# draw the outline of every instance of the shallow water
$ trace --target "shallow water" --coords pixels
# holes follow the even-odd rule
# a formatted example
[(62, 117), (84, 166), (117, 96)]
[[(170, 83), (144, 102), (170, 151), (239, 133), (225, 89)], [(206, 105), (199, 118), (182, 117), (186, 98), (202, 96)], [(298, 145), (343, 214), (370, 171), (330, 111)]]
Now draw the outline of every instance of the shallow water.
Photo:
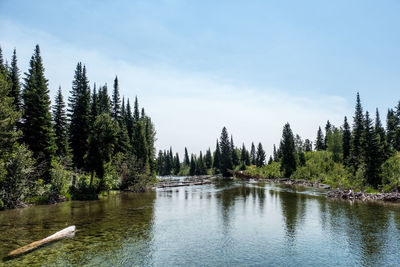
[(280, 186), (269, 184), (232, 184), (170, 188), (148, 193), (119, 193), (94, 201), (75, 201), (46, 206), (39, 206), (0, 212), (0, 258), (4, 257), (12, 250), (49, 235), (70, 225), (76, 225), (78, 231), (74, 237), (51, 244), (15, 259), (1, 261), (0, 265), (9, 266), (158, 266), (243, 266), (351, 266), (358, 265), (375, 266), (400, 265), (400, 205), (394, 204), (352, 202), (326, 199), (323, 191)]

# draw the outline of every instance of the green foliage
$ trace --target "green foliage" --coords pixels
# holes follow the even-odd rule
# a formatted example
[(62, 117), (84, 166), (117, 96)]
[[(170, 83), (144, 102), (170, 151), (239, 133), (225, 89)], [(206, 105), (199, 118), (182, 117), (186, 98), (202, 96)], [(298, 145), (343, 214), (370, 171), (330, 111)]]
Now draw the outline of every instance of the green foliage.
[(261, 167), (265, 165), (265, 163), (266, 155), (261, 143), (259, 143), (257, 148), (256, 157), (256, 165), (257, 167)]
[(34, 166), (35, 162), (33, 158), (32, 152), (27, 149), (25, 145), (16, 145), (11, 153), (6, 156), (5, 159), (0, 161), (0, 198), (2, 201), (4, 206), (8, 208), (12, 208), (25, 200), (29, 195), (35, 193), (31, 191), (36, 176), (34, 172), (35, 170)]
[(319, 127), (317, 134), (317, 138), (315, 142), (315, 150), (317, 151), (321, 151), (325, 149), (325, 141), (322, 130), (321, 131), (321, 127)]
[(305, 166), (300, 167), (293, 173), (291, 178), (294, 179), (311, 180), (309, 181), (327, 183), (337, 187), (346, 187), (346, 188), (350, 186), (350, 180), (351, 175), (340, 163), (336, 163), (333, 159), (333, 153), (326, 151), (318, 151), (314, 152), (305, 152), (306, 162)]
[(348, 125), (347, 117), (344, 118), (343, 130), (342, 143), (343, 159), (343, 163), (346, 167), (347, 165), (350, 154), (351, 144), (351, 133), (349, 123)]
[(24, 110), (23, 117), (24, 122), (21, 127), (23, 134), (23, 139), (25, 143), (33, 153), (39, 164), (45, 165), (45, 179), (48, 180), (48, 171), (50, 168), (51, 161), (56, 152), (56, 148), (50, 112), (50, 99), (49, 95), (48, 82), (44, 75), (44, 69), (38, 44), (30, 61), (30, 66), (28, 72), (26, 74), (23, 93)]
[(56, 160), (52, 162), (52, 167), (50, 171), (51, 180), (51, 184), (49, 195), (53, 198), (57, 199), (60, 195), (66, 196), (68, 192), (69, 188), (71, 184), (73, 174), (72, 171), (68, 170), (63, 166), (61, 162), (57, 160), (56, 162)]
[(343, 156), (343, 135), (342, 131), (341, 131), (335, 127), (334, 127), (327, 133), (326, 137), (327, 141), (327, 151), (328, 151), (332, 153), (333, 160), (338, 163), (342, 162)]
[(364, 117), (360, 99), (360, 96), (357, 92), (356, 107), (354, 118), (352, 136), (351, 144), (350, 157), (349, 162), (353, 169), (356, 171), (362, 162), (362, 148), (363, 140), (362, 140), (364, 129)]
[(9, 72), (9, 77), (8, 77), (11, 83), (11, 89), (10, 91), (9, 96), (13, 98), (13, 102), (14, 108), (17, 112), (21, 110), (21, 93), (20, 76), (19, 69), (17, 65), (17, 62), (16, 49), (14, 49), (12, 58), (11, 62), (11, 66)]
[(396, 189), (400, 188), (400, 152), (397, 152), (394, 156), (390, 157), (387, 161), (383, 163), (382, 168), (383, 185), (390, 185), (389, 189), (390, 188), (396, 188)]
[(10, 85), (5, 75), (0, 72), (0, 152), (0, 159), (6, 153), (11, 151), (16, 141), (19, 136), (19, 132), (14, 131), (16, 124), (20, 117), (20, 112), (15, 111), (13, 104), (13, 98), (9, 97), (10, 89)]
[(272, 162), (272, 163), (261, 167), (257, 167), (254, 165), (248, 166), (245, 171), (245, 174), (249, 175), (253, 177), (263, 178), (270, 179), (275, 179), (282, 178), (283, 176), (283, 172), (282, 174), (280, 162)]
[(282, 151), (281, 170), (284, 173), (285, 177), (290, 177), (292, 173), (296, 170), (297, 165), (296, 160), (296, 153), (293, 133), (290, 127), (289, 123), (285, 124), (285, 125), (283, 129), (282, 138), (280, 149)]
[(53, 117), (54, 125), (53, 127), (55, 135), (55, 141), (57, 148), (56, 154), (61, 157), (69, 155), (68, 129), (67, 117), (65, 109), (65, 105), (62, 94), (61, 87), (59, 87), (58, 93), (55, 100), (55, 104), (53, 107)]
[(221, 150), (221, 160), (220, 171), (224, 177), (228, 177), (232, 175), (228, 171), (233, 169), (232, 157), (232, 153), (229, 139), (228, 134), (226, 127), (223, 127), (221, 134), (219, 145)]
[[(70, 124), (69, 130), (70, 134), (70, 140), (74, 163), (77, 168), (84, 168), (84, 157), (88, 150), (88, 139), (90, 131), (90, 127), (94, 120), (90, 113), (90, 93), (89, 82), (86, 75), (86, 68), (80, 61), (76, 67), (74, 79), (70, 97), (69, 98), (68, 110), (69, 114)], [(90, 119), (92, 120), (90, 124)]]

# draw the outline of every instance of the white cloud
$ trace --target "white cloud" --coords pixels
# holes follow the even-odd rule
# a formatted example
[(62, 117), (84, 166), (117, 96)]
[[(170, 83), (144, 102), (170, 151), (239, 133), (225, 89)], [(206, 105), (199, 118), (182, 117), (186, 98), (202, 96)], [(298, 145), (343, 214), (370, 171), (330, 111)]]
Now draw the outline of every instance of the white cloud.
[(293, 131), (314, 141), (319, 124), (323, 127), (328, 119), (337, 126), (341, 125), (344, 115), (352, 113), (346, 100), (338, 96), (304, 94), (300, 92), (295, 95), (288, 93), (283, 89), (269, 88), (254, 88), (241, 83), (226, 81), (205, 73), (193, 73), (177, 69), (163, 64), (138, 66), (133, 63), (113, 59), (111, 55), (105, 55), (93, 50), (75, 47), (45, 33), (0, 20), (1, 45), (5, 56), (10, 57), (13, 48), (16, 47), (21, 71), (27, 71), (28, 62), (36, 43), (40, 44), (52, 97), (58, 86), (62, 86), (65, 97), (70, 89), (76, 64), (79, 60), (86, 64), (90, 81), (99, 84), (108, 83), (110, 94), (113, 80), (117, 73), (120, 82), (121, 94), (133, 100), (137, 94), (140, 103), (152, 118), (157, 129), (157, 149), (163, 149), (172, 146), (174, 150), (182, 153), (185, 146), (192, 152), (198, 153), (200, 149), (205, 150), (210, 146), (214, 150), (215, 142), (223, 126), (227, 126), (229, 133), (233, 133), (235, 144), (239, 147), (243, 141), (249, 148), (251, 141), (262, 142), (267, 151), (271, 152), (273, 143), (279, 144), (283, 124), (290, 121)]

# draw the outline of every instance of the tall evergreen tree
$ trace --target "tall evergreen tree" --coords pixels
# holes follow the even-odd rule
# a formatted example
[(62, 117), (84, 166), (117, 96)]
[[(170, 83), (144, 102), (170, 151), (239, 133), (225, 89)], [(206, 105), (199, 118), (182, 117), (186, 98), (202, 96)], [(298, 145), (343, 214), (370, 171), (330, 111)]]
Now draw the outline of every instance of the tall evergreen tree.
[(0, 74), (1, 72), (7, 81), (8, 77), (8, 72), (6, 66), (6, 64), (4, 64), (3, 54), (2, 53), (2, 49), (0, 45)]
[(216, 142), (216, 149), (214, 153), (213, 166), (215, 172), (219, 172), (219, 171), (221, 168), (221, 152), (218, 140)]
[(325, 145), (324, 140), (325, 140), (320, 126), (317, 133), (317, 138), (315, 143), (315, 147), (316, 151), (321, 151), (325, 149)]
[(145, 170), (148, 166), (148, 149), (146, 140), (145, 129), (145, 125), (144, 127), (142, 120), (141, 122), (140, 120), (136, 122), (134, 126), (132, 146), (134, 153), (134, 154), (141, 164), (140, 164)]
[(196, 163), (193, 153), (191, 156), (190, 164), (190, 168), (189, 172), (190, 176), (194, 176), (196, 173)]
[(387, 143), (390, 151), (393, 151), (395, 147), (395, 139), (397, 132), (399, 128), (397, 117), (395, 115), (393, 109), (389, 109), (387, 115), (386, 126), (387, 124), (386, 139)]
[(229, 136), (226, 127), (223, 127), (221, 134), (220, 140), (221, 158), (221, 163), (220, 170), (223, 176), (228, 177), (232, 175), (228, 171), (233, 169), (232, 158), (231, 146), (230, 145)]
[(389, 157), (390, 151), (388, 145), (386, 141), (386, 135), (384, 127), (382, 125), (381, 118), (380, 120), (380, 115), (378, 109), (376, 109), (375, 124), (374, 128), (375, 132), (379, 137), (379, 146), (381, 146), (383, 150), (383, 159), (385, 159), (385, 160)]
[(241, 162), (242, 166), (246, 166), (250, 165), (250, 155), (246, 148), (244, 143), (242, 144), (241, 155)]
[(276, 163), (277, 162), (279, 161), (279, 157), (275, 144), (273, 146), (273, 159)]
[(235, 166), (239, 165), (240, 161), (239, 163), (239, 158), (236, 150), (234, 144), (232, 134), (231, 136), (230, 147), (232, 155), (232, 162), (233, 166)]
[(86, 68), (80, 61), (76, 67), (74, 79), (68, 106), (69, 106), (68, 113), (70, 121), (70, 143), (73, 157), (73, 161), (76, 167), (80, 168), (84, 168), (84, 157), (88, 150), (88, 139), (90, 131), (90, 93), (89, 82), (86, 75)]
[(55, 104), (53, 107), (53, 119), (54, 125), (55, 141), (57, 148), (56, 154), (59, 156), (66, 156), (69, 154), (68, 131), (68, 125), (66, 112), (65, 108), (67, 108), (63, 99), (62, 91), (60, 86), (55, 100)]
[(21, 113), (15, 110), (13, 104), (13, 98), (8, 96), (11, 89), (11, 87), (4, 73), (0, 72), (0, 161), (7, 153), (11, 152), (19, 136), (19, 133), (15, 131), (15, 126), (21, 115)]
[(330, 133), (332, 129), (332, 126), (329, 120), (328, 120), (325, 127), (325, 134), (324, 145), (324, 149), (327, 149), (328, 139)]
[(105, 113), (110, 114), (111, 112), (111, 100), (108, 94), (108, 90), (107, 85), (106, 83), (105, 85), (99, 88), (98, 99), (99, 97), (99, 112), (100, 114)]
[(254, 142), (252, 142), (251, 147), (250, 153), (250, 157), (251, 165), (256, 165), (256, 151), (255, 147)]
[(206, 152), (204, 159), (205, 165), (207, 169), (211, 169), (212, 167), (212, 157), (210, 147)]
[(145, 129), (145, 133), (147, 150), (147, 158), (150, 170), (151, 173), (155, 173), (156, 169), (155, 158), (155, 146), (154, 148), (156, 132), (155, 129), (150, 117), (146, 115), (145, 114), (142, 120), (144, 124)]
[(305, 152), (309, 152), (312, 151), (312, 143), (309, 139), (305, 139), (304, 144), (304, 150)]
[(20, 76), (19, 69), (17, 65), (17, 62), (16, 49), (14, 49), (12, 58), (11, 63), (11, 65), (9, 73), (9, 79), (11, 82), (11, 90), (9, 96), (14, 98), (13, 99), (13, 103), (16, 110), (19, 111), (21, 108), (21, 93)]
[(38, 164), (44, 164), (45, 168), (45, 177), (49, 182), (48, 171), (50, 167), (51, 160), (55, 154), (56, 150), (55, 140), (52, 125), (50, 110), (50, 106), (51, 104), (49, 95), (48, 82), (44, 75), (44, 70), (39, 45), (36, 45), (34, 54), (31, 58), (28, 73), (25, 73), (23, 96), (24, 104), (23, 124), (21, 127), (23, 134), (23, 139), (38, 160)]
[(363, 140), (362, 140), (364, 128), (364, 118), (359, 93), (357, 93), (355, 113), (354, 118), (352, 135), (350, 155), (350, 162), (349, 160), (350, 165), (354, 168), (354, 171), (357, 171), (361, 163), (362, 157), (362, 146)]
[(117, 75), (114, 80), (113, 88), (112, 101), (112, 116), (116, 121), (120, 122), (121, 116), (121, 103), (119, 89), (119, 85)]
[(375, 187), (381, 183), (380, 176), (380, 169), (383, 162), (383, 147), (380, 143), (380, 137), (378, 133), (373, 129), (372, 123), (367, 110), (365, 117), (363, 131), (363, 136), (362, 140), (363, 142), (362, 146), (363, 162), (365, 165), (365, 171), (367, 182), (371, 185)]
[(132, 112), (130, 104), (129, 98), (127, 99), (126, 114), (126, 119), (125, 117), (126, 125), (127, 129), (129, 138), (131, 141), (132, 142), (134, 126), (134, 121), (132, 116)]
[(180, 170), (180, 162), (179, 155), (177, 152), (174, 159), (174, 174), (177, 175), (179, 174)]
[(99, 103), (99, 101), (96, 89), (96, 84), (94, 84), (93, 92), (92, 95), (90, 105), (90, 122), (94, 123), (96, 119), (99, 114), (100, 110)]
[(187, 149), (185, 146), (184, 160), (184, 164), (187, 166), (191, 165), (190, 164), (190, 162)]
[(342, 151), (343, 149), (343, 164), (347, 166), (350, 154), (351, 144), (351, 135), (350, 126), (348, 123), (346, 115), (344, 118), (343, 131), (343, 143), (342, 141), (343, 146)]
[(138, 99), (136, 95), (135, 100), (134, 107), (133, 118), (133, 122), (135, 123), (140, 120), (139, 108)]
[(257, 148), (256, 159), (256, 165), (257, 167), (261, 167), (265, 165), (265, 163), (266, 155), (261, 143), (259, 143)]
[(281, 145), (280, 149), (282, 152), (282, 156), (281, 169), (286, 177), (289, 178), (296, 169), (297, 166), (295, 153), (296, 153), (293, 133), (290, 127), (289, 123), (286, 123), (283, 129)]

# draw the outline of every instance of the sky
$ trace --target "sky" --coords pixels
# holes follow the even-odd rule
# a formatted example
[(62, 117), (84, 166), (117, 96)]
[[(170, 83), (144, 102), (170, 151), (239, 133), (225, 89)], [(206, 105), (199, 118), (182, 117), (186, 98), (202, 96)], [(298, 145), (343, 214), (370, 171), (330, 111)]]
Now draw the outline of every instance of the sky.
[(109, 84), (109, 94), (113, 80), (118, 75), (121, 94), (133, 100), (137, 95), (140, 104), (152, 118), (157, 131), (156, 149), (172, 148), (182, 154), (185, 146), (193, 153), (213, 147), (224, 125), (238, 146), (261, 142), (268, 153), (271, 153), (273, 144), (279, 144), (284, 123), (289, 122), (293, 132), (315, 141), (317, 129), (329, 120), (336, 126), (342, 126), (344, 116), (353, 117), (356, 93), (360, 92), (363, 107), (373, 114), (379, 108), (383, 122), (388, 108), (393, 108), (400, 99), (400, 0), (373, 1), (369, 0), (323, 1), (238, 1), (185, 1), (181, 0), (139, 1), (122, 0), (118, 1), (93, 0), (59, 1), (0, 0), (0, 45), (7, 60), (16, 47), (22, 78), (36, 44), (40, 45), (52, 100), (58, 87), (62, 87), (64, 98), (68, 97), (77, 61), (85, 64), (91, 84)]

